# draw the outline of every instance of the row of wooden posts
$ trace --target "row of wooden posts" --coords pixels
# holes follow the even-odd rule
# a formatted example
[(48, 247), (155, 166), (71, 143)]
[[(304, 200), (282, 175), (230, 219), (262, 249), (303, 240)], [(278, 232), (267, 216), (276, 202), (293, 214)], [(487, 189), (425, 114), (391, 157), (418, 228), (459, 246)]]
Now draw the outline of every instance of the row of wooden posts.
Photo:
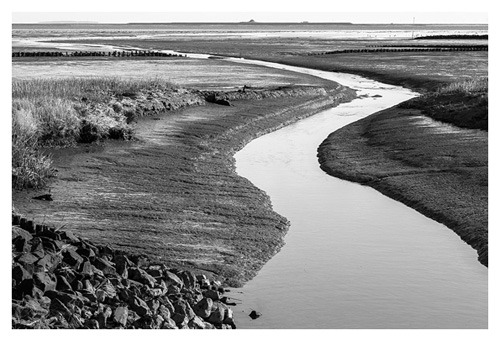
[(12, 57), (185, 57), (185, 55), (179, 54), (169, 53), (157, 51), (149, 51), (146, 50), (142, 51), (111, 51), (107, 52), (101, 51), (69, 51), (65, 52), (57, 51), (26, 51), (12, 52)]
[(367, 49), (354, 49), (338, 50), (330, 51), (315, 53), (311, 53), (308, 55), (338, 54), (347, 53), (367, 53), (390, 52), (444, 52), (467, 51), (488, 51), (488, 46), (475, 46), (473, 47), (450, 47), (428, 48), (389, 48)]

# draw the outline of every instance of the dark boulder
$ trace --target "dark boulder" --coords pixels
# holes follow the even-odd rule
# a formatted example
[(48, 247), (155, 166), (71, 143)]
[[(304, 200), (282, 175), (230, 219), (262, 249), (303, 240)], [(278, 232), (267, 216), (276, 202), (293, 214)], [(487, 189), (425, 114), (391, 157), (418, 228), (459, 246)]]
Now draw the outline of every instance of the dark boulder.
[(147, 302), (148, 307), (149, 307), (153, 314), (156, 314), (160, 306), (160, 302), (156, 299), (152, 299)]
[(205, 297), (196, 304), (193, 308), (193, 309), (197, 316), (199, 316), (204, 319), (205, 319), (209, 317), (212, 311), (213, 303), (212, 299)]
[(218, 301), (220, 300), (222, 296), (220, 292), (216, 290), (208, 289), (210, 290), (206, 290), (203, 294), (204, 296), (213, 300), (214, 301)]
[(77, 269), (84, 261), (84, 259), (73, 249), (66, 249), (63, 253), (63, 261), (67, 264), (75, 269)]
[(173, 301), (174, 312), (180, 314), (188, 316), (188, 320), (190, 320), (196, 315), (193, 310), (189, 304), (189, 303), (182, 299), (180, 299), (174, 302)]
[(104, 307), (103, 307), (97, 316), (97, 320), (99, 324), (100, 329), (105, 329), (107, 326), (108, 322), (108, 318), (112, 316), (112, 309), (108, 306)]
[(99, 329), (99, 324), (97, 320), (93, 318), (88, 320), (87, 320), (84, 325), (86, 328), (91, 329)]
[(14, 226), (12, 228), (12, 242), (15, 247), (17, 252), (26, 252), (30, 251), (31, 247), (29, 243), (30, 240), (32, 240), (33, 236), (27, 231), (18, 227)]
[(195, 287), (196, 283), (197, 285), (196, 277), (189, 271), (181, 271), (177, 273), (177, 275), (183, 282), (185, 287), (191, 287), (189, 288)]
[(182, 288), (184, 285), (183, 281), (176, 275), (172, 272), (168, 271), (164, 271), (164, 278), (163, 278), (167, 286), (169, 286), (171, 285), (175, 287)]
[(34, 238), (31, 242), (32, 245), (31, 252), (34, 255), (38, 258), (40, 259), (44, 257), (46, 253), (42, 242), (40, 238)]
[(81, 247), (77, 249), (76, 252), (85, 259), (91, 259), (96, 256), (95, 252), (91, 249), (87, 248), (81, 248)]
[(25, 253), (20, 256), (16, 259), (17, 262), (26, 265), (33, 264), (38, 261), (39, 258), (31, 253), (30, 251), (29, 253)]
[(254, 310), (248, 315), (253, 319), (256, 319), (260, 317), (261, 315), (261, 313)]
[(178, 329), (174, 320), (170, 318), (166, 318), (168, 319), (164, 319), (164, 321), (161, 327), (161, 329)]
[(38, 272), (33, 275), (34, 282), (36, 286), (44, 292), (52, 290), (56, 290), (57, 282), (55, 275), (52, 273)]
[(51, 301), (52, 301), (56, 299), (63, 303), (63, 304), (67, 305), (67, 304), (75, 302), (78, 298), (77, 296), (63, 292), (54, 290), (50, 290), (50, 291), (45, 292), (45, 296), (51, 299)]
[(80, 242), (80, 239), (75, 236), (72, 232), (68, 231), (63, 231), (61, 234), (62, 239), (67, 240), (72, 243), (75, 243)]
[(116, 276), (117, 272), (115, 266), (114, 267), (115, 264), (103, 258), (95, 257), (97, 258), (93, 259), (92, 264), (98, 269), (105, 275), (111, 275)]
[(91, 261), (85, 261), (82, 265), (80, 269), (81, 276), (82, 275), (87, 277), (91, 277), (94, 275), (93, 266), (90, 262)]
[(147, 273), (145, 270), (135, 267), (128, 269), (128, 272), (129, 278), (136, 281), (154, 288), (156, 282), (155, 278)]
[(215, 325), (219, 325), (222, 324), (225, 318), (227, 307), (223, 304), (219, 302), (214, 302), (210, 316), (206, 319), (209, 322)]
[(42, 306), (42, 305), (38, 300), (34, 299), (31, 299), (27, 301), (22, 310), (22, 318), (27, 318), (34, 319), (41, 318), (47, 315), (49, 311), (48, 311), (47, 307)]
[(32, 273), (31, 273), (22, 266), (24, 265), (19, 264), (15, 264), (12, 268), (12, 279), (15, 281), (16, 285), (20, 283), (25, 280), (32, 279)]
[(206, 329), (206, 322), (203, 321), (200, 317), (196, 316), (193, 319), (188, 322), (188, 327), (191, 329)]
[(128, 278), (128, 268), (129, 268), (135, 265), (131, 262), (126, 256), (122, 255), (116, 255), (114, 258), (115, 265), (117, 273), (121, 276), (125, 278)]
[(63, 303), (58, 299), (56, 298), (51, 300), (50, 311), (51, 315), (55, 315), (59, 313), (66, 319), (71, 317), (72, 313), (64, 303)]
[(56, 254), (50, 253), (52, 254), (45, 254), (45, 256), (40, 259), (36, 264), (37, 265), (44, 268), (45, 270), (49, 272), (53, 272), (58, 266), (61, 262), (62, 261), (62, 257)]
[(59, 291), (67, 290), (71, 290), (72, 291), (73, 289), (71, 285), (66, 278), (66, 277), (60, 275), (56, 275), (57, 282), (56, 289)]
[(129, 311), (127, 307), (125, 306), (120, 306), (116, 308), (113, 315), (113, 320), (118, 324), (122, 326), (126, 326), (128, 317), (128, 313)]
[(142, 299), (138, 297), (134, 297), (130, 302), (130, 308), (134, 311), (141, 317), (145, 315), (151, 315), (151, 312), (148, 306)]

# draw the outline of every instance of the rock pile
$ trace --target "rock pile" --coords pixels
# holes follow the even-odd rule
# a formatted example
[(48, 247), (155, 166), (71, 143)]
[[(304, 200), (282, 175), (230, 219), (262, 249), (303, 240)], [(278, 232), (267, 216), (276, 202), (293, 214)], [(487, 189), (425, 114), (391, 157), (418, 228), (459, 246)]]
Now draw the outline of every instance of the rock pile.
[(100, 246), (78, 237), (68, 231), (62, 231), (37, 224), (13, 213), (12, 240), (12, 328), (82, 328), (99, 329), (109, 328), (172, 329), (235, 329), (232, 310), (225, 304), (227, 297), (223, 297), (225, 290), (218, 281), (212, 280), (201, 274), (196, 275), (189, 271), (169, 269), (163, 264), (154, 263), (145, 256), (129, 255), (107, 246)]

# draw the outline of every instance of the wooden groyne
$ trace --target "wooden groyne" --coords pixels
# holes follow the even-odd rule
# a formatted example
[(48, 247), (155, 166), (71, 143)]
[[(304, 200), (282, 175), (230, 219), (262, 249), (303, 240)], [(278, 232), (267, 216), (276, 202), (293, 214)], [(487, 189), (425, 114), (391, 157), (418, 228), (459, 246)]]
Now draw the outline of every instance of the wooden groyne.
[(187, 57), (183, 54), (169, 53), (158, 51), (151, 51), (146, 50), (142, 51), (68, 51), (64, 52), (60, 51), (22, 51), (12, 52), (12, 58), (25, 57)]
[(480, 45), (478, 46), (457, 46), (443, 47), (445, 46), (437, 47), (423, 47), (417, 48), (413, 47), (405, 48), (376, 48), (354, 49), (335, 50), (331, 51), (319, 52), (308, 53), (307, 55), (324, 55), (335, 54), (358, 53), (368, 53), (407, 52), (449, 52), (472, 51), (488, 51), (488, 46)]

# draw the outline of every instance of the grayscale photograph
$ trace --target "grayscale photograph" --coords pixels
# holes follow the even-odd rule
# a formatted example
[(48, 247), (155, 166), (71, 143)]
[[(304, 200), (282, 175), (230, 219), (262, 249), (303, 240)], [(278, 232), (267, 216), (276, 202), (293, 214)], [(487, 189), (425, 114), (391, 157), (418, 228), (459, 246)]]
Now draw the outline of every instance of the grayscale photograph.
[(31, 12), (11, 12), (11, 168), (12, 250), (11, 329), (488, 329), (488, 12), (479, 6), (476, 12), (342, 12), (312, 8), (307, 12), (287, 12), (285, 5), (282, 12), (255, 11), (155, 11), (148, 7), (145, 11)]

